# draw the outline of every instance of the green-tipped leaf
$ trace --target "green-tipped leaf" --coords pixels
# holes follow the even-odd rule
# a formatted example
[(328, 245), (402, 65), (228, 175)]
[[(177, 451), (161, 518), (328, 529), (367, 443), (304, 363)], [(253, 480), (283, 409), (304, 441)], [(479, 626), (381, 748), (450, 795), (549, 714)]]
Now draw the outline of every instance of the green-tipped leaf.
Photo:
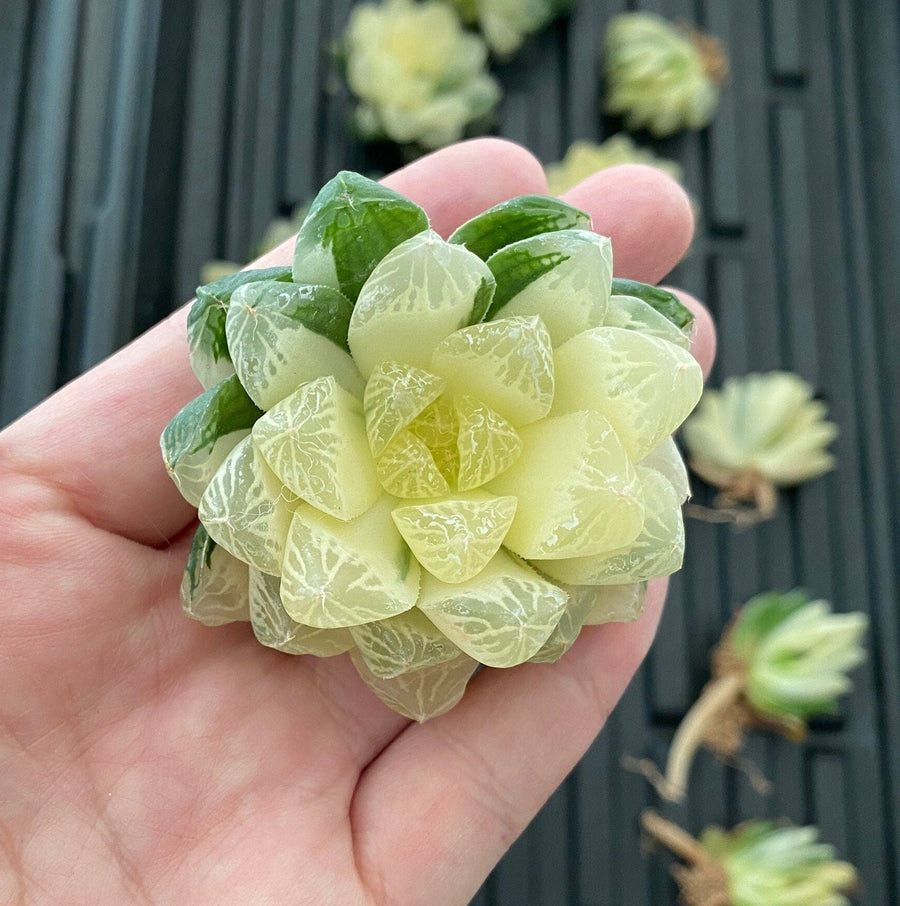
[(309, 212), (298, 233), (293, 266), (293, 280), (299, 283), (322, 284), (339, 289), (354, 303), (362, 286), (378, 262), (395, 247), (428, 227), (427, 214), (416, 204), (382, 185), (353, 172), (342, 171), (325, 185), (311, 205)]
[(613, 295), (632, 296), (644, 301), (678, 327), (685, 334), (690, 335), (695, 316), (680, 301), (673, 293), (665, 289), (636, 281), (620, 278), (613, 278), (611, 291)]
[(460, 226), (450, 237), (450, 242), (463, 245), (484, 260), (509, 244), (546, 232), (569, 229), (590, 229), (590, 215), (554, 198), (536, 195), (524, 195), (498, 204)]
[(190, 402), (172, 419), (163, 432), (160, 443), (166, 469), (186, 500), (197, 507), (202, 495), (213, 476), (228, 455), (249, 433), (253, 425), (263, 413), (248, 396), (236, 376), (232, 375)]
[(217, 384), (234, 373), (226, 335), (226, 314), (232, 295), (237, 288), (246, 284), (263, 280), (291, 281), (291, 267), (272, 267), (272, 268), (238, 271), (196, 289), (196, 300), (188, 313), (187, 328), (190, 364), (199, 381), (207, 389)]

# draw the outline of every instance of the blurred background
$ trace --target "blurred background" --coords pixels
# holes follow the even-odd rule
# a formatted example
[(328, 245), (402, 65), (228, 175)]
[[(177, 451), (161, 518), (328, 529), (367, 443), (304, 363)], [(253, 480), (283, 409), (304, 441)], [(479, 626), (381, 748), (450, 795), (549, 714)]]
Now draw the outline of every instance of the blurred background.
[[(900, 903), (900, 640), (897, 603), (900, 578), (900, 415), (895, 394), (900, 380), (900, 8), (895, 0), (584, 0), (525, 44), (512, 61), (491, 66), (505, 94), (491, 131), (524, 144), (546, 163), (560, 160), (573, 139), (599, 140), (621, 129), (621, 121), (601, 115), (598, 58), (605, 24), (614, 13), (640, 8), (695, 22), (721, 38), (731, 59), (731, 77), (711, 126), (656, 142), (639, 132), (640, 143), (679, 163), (700, 217), (695, 246), (670, 280), (706, 300), (720, 324), (719, 359), (711, 382), (753, 370), (790, 369), (813, 383), (839, 428), (836, 472), (783, 497), (777, 518), (748, 531), (689, 520), (686, 565), (675, 579), (655, 648), (597, 742), (498, 867), (474, 902), (484, 906), (667, 906), (677, 900), (665, 857), (642, 855), (637, 815), (657, 799), (644, 779), (619, 768), (623, 754), (663, 760), (674, 729), (708, 677), (708, 653), (736, 605), (762, 590), (800, 586), (844, 609), (870, 614), (869, 655), (837, 717), (816, 724), (803, 747), (763, 734), (752, 737), (745, 753), (776, 786), (769, 797), (704, 753), (697, 761), (688, 804), (662, 810), (696, 834), (704, 825), (767, 816), (814, 824), (862, 874), (861, 902)], [(349, 128), (351, 101), (330, 49), (348, 22), (351, 0), (1, 0), (0, 25), (0, 427), (190, 298), (206, 261), (218, 258), (246, 261), (272, 218), (288, 215), (340, 168), (378, 174), (402, 162), (396, 148), (364, 145)], [(706, 503), (713, 496), (698, 480), (697, 498)]]

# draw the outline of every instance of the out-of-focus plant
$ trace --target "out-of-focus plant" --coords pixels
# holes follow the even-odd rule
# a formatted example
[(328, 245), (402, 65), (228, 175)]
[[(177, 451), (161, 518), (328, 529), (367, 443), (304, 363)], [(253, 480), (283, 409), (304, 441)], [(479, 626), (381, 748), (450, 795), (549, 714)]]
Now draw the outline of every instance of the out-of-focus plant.
[(797, 742), (804, 737), (809, 719), (836, 711), (838, 698), (852, 688), (847, 674), (866, 659), (861, 639), (867, 627), (867, 617), (859, 612), (836, 614), (825, 600), (812, 600), (804, 592), (797, 590), (785, 593), (769, 592), (753, 598), (739, 610), (712, 656), (712, 679), (680, 724), (670, 748), (664, 777), (659, 777), (651, 766), (638, 762), (638, 768), (648, 775), (664, 798), (678, 802), (684, 798), (693, 758), (702, 745), (731, 760), (742, 748), (746, 731), (753, 728), (773, 730)]
[(668, 849), (686, 864), (673, 867), (672, 871), (686, 906), (850, 906), (846, 894), (857, 886), (857, 872), (851, 864), (835, 859), (835, 847), (818, 841), (818, 829), (760, 820), (748, 821), (728, 831), (715, 827), (706, 828), (698, 840), (673, 823), (648, 809), (642, 816), (642, 829), (650, 839)]
[(748, 521), (770, 518), (777, 508), (777, 488), (796, 485), (820, 476), (834, 467), (834, 458), (826, 449), (839, 432), (834, 424), (826, 420), (827, 410), (825, 404), (814, 399), (812, 387), (796, 375), (784, 371), (728, 378), (720, 391), (706, 390), (694, 415), (684, 426), (683, 439), (688, 451), (691, 468), (706, 481), (722, 491), (716, 505), (725, 510), (750, 504), (750, 509), (736, 514)]
[(595, 172), (620, 164), (643, 164), (653, 166), (680, 182), (682, 178), (682, 168), (677, 162), (659, 157), (650, 149), (637, 146), (628, 135), (619, 132), (599, 144), (585, 140), (576, 141), (571, 144), (561, 162), (545, 166), (550, 194), (560, 195)]
[(358, 100), (354, 124), (364, 140), (388, 140), (404, 146), (421, 149), (435, 149), (459, 140), (473, 124), (487, 119), (502, 96), (498, 83), (486, 72), (487, 48), (479, 36), (465, 30), (454, 7), (444, 0), (427, 0), (419, 4), (408, 0), (387, 0), (381, 3), (360, 3), (352, 9), (339, 49), (349, 87)]
[(518, 51), (525, 39), (543, 28), (574, 5), (577, 0), (452, 0), (466, 23), (477, 25), (491, 50), (499, 59), (508, 59)]
[(605, 109), (608, 113), (624, 115), (626, 127), (630, 130), (645, 128), (659, 138), (683, 129), (701, 129), (711, 121), (718, 104), (722, 85), (728, 75), (728, 61), (720, 41), (687, 25), (674, 25), (656, 14), (642, 13), (625, 13), (613, 17), (608, 24), (604, 39), (604, 55), (607, 86)]

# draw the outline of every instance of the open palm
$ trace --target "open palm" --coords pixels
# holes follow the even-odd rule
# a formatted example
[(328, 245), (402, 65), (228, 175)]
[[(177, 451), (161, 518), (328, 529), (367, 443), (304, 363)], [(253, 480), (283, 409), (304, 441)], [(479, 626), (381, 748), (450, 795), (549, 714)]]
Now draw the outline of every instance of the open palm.
[[(182, 617), (177, 592), (196, 516), (170, 483), (159, 456), (158, 435), (168, 420), (198, 389), (188, 367), (182, 310), (0, 434), (0, 806), (0, 902), (119, 903), (463, 904), (588, 746), (638, 665), (652, 638), (664, 593), (662, 583), (650, 592), (646, 616), (635, 624), (589, 627), (562, 662), (480, 672), (455, 710), (425, 725), (415, 725), (384, 707), (362, 684), (346, 656), (324, 660), (286, 656), (260, 646), (244, 624), (208, 629)], [(655, 170), (626, 166), (598, 174), (571, 191), (566, 200), (592, 213), (597, 231), (612, 236), (618, 275), (655, 282), (676, 263), (690, 241), (691, 213), (682, 190)], [(432, 155), (388, 177), (388, 185), (423, 205), (442, 234), (505, 197), (547, 190), (539, 164), (521, 148), (499, 140), (477, 140)], [(707, 315), (688, 299), (699, 314), (693, 350), (708, 369), (714, 340)], [(290, 260), (289, 243), (267, 256), (266, 264)]]

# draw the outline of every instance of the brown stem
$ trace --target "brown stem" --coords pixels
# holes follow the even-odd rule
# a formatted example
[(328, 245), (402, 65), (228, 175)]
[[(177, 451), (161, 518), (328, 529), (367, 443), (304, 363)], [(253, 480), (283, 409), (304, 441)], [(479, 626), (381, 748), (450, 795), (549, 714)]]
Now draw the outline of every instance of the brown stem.
[(690, 769), (696, 752), (702, 745), (709, 726), (719, 715), (737, 702), (744, 688), (744, 679), (740, 672), (729, 672), (714, 680), (706, 686), (701, 695), (679, 725), (669, 751), (664, 778), (657, 786), (659, 794), (668, 801), (681, 802), (685, 797)]
[(691, 865), (695, 865), (708, 861), (711, 857), (698, 841), (680, 827), (664, 818), (652, 809), (648, 809), (641, 814), (641, 826), (643, 830), (651, 839), (660, 844), (679, 858)]
[(755, 469), (750, 469), (737, 473), (733, 473), (692, 458), (690, 467), (708, 483), (722, 490), (715, 500), (713, 509), (694, 504), (686, 504), (684, 510), (686, 515), (706, 522), (730, 522), (741, 528), (749, 527), (774, 517), (777, 510), (778, 497), (776, 489), (771, 482)]

